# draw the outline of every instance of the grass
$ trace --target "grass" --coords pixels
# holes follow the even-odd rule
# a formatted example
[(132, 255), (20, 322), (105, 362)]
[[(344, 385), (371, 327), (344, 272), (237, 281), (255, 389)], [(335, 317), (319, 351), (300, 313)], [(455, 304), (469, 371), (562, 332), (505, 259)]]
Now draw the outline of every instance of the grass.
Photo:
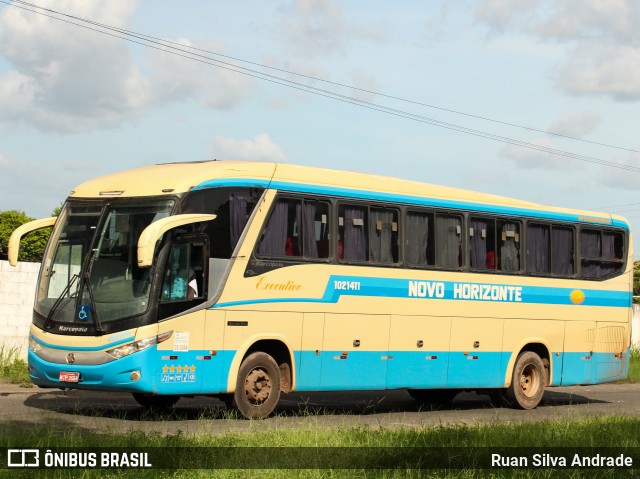
[[(630, 470), (593, 469), (589, 470), (537, 468), (523, 469), (472, 469), (468, 467), (459, 469), (423, 470), (407, 468), (403, 461), (416, 451), (405, 448), (426, 448), (428, 452), (464, 454), (473, 457), (520, 448), (531, 454), (534, 448), (553, 454), (560, 454), (552, 447), (560, 445), (573, 453), (584, 447), (640, 447), (640, 418), (597, 417), (572, 421), (547, 421), (538, 423), (443, 426), (396, 429), (371, 429), (367, 427), (343, 427), (336, 429), (310, 428), (261, 431), (257, 427), (252, 433), (230, 433), (215, 435), (187, 435), (180, 433), (165, 435), (135, 431), (120, 435), (67, 428), (62, 430), (53, 426), (20, 427), (0, 426), (0, 444), (4, 447), (68, 448), (72, 451), (83, 447), (104, 449), (123, 447), (138, 451), (143, 447), (164, 448), (162, 454), (173, 455), (179, 461), (181, 456), (192, 456), (208, 465), (217, 463), (215, 459), (208, 462), (205, 456), (219, 454), (234, 455), (257, 466), (250, 469), (107, 470), (64, 470), (37, 471), (49, 477), (177, 477), (184, 478), (217, 477), (239, 478), (244, 477), (304, 477), (308, 478), (331, 477), (374, 477), (378, 478), (417, 477), (473, 478), (482, 477), (636, 477), (640, 469)], [(324, 458), (326, 464), (336, 464), (336, 459), (327, 454), (340, 454), (348, 465), (352, 457), (355, 466), (362, 466), (362, 459), (375, 461), (380, 454), (395, 454), (399, 467), (387, 469), (369, 469), (362, 467), (355, 469), (270, 469), (273, 463), (282, 464), (306, 452), (302, 448), (327, 448), (315, 453)], [(271, 460), (265, 453), (280, 455)], [(33, 477), (31, 471), (23, 477)]]
[[(640, 453), (634, 453), (634, 469), (553, 469), (548, 467), (521, 469), (474, 469), (467, 466), (478, 456), (495, 450), (502, 452), (519, 448), (531, 457), (534, 449), (554, 455), (554, 447), (561, 445), (569, 451), (585, 447), (640, 448), (640, 417), (595, 417), (586, 419), (515, 424), (489, 424), (389, 429), (371, 429), (367, 427), (344, 427), (327, 429), (316, 426), (305, 426), (301, 429), (272, 429), (263, 431), (258, 420), (252, 425), (250, 433), (231, 433), (211, 435), (187, 435), (181, 432), (165, 435), (135, 430), (125, 434), (105, 432), (98, 433), (57, 422), (47, 425), (36, 425), (12, 422), (0, 424), (0, 448), (68, 448), (73, 451), (83, 448), (96, 448), (98, 452), (110, 448), (129, 448), (133, 452), (145, 448), (162, 448), (162, 455), (177, 455), (176, 461), (186, 461), (183, 469), (48, 469), (34, 470), (0, 469), (0, 477), (109, 478), (156, 478), (173, 477), (190, 479), (214, 477), (233, 478), (257, 477), (261, 478), (400, 478), (442, 477), (446, 478), (595, 477), (599, 478), (640, 477)], [(409, 448), (425, 448), (429, 451), (445, 451), (440, 447), (453, 448), (447, 451), (466, 457), (467, 462), (461, 469), (408, 469), (403, 461), (414, 454)], [(29, 384), (27, 363), (19, 359), (19, 350), (0, 347), (0, 381)], [(306, 450), (301, 448), (318, 448), (323, 459), (318, 466), (336, 465), (336, 458), (342, 458), (348, 466), (353, 459), (355, 469), (334, 468), (314, 469), (273, 469), (274, 465), (282, 465), (281, 458), (299, 458)], [(203, 454), (211, 457), (199, 459), (204, 466), (211, 466), (212, 456), (223, 454), (225, 460), (254, 461), (252, 469), (187, 469), (191, 454)], [(367, 469), (366, 460), (374, 462), (385, 454), (400, 455), (399, 466), (392, 469)], [(628, 382), (640, 382), (640, 349), (634, 348), (631, 352)], [(237, 419), (236, 414), (226, 412), (215, 419), (232, 422)], [(172, 420), (169, 416), (158, 415), (155, 420)], [(210, 421), (212, 416), (205, 414), (198, 421)], [(360, 453), (351, 459), (354, 450)], [(308, 410), (310, 416), (318, 411)]]
[(31, 382), (29, 377), (28, 366), (26, 362), (19, 358), (20, 354), (20, 348), (10, 348), (3, 345), (0, 348), (0, 381), (8, 382), (13, 384), (17, 384), (25, 386), (31, 386)]
[(640, 382), (640, 347), (635, 347), (631, 349), (630, 363), (629, 366), (629, 372), (628, 376), (626, 380), (628, 382)]

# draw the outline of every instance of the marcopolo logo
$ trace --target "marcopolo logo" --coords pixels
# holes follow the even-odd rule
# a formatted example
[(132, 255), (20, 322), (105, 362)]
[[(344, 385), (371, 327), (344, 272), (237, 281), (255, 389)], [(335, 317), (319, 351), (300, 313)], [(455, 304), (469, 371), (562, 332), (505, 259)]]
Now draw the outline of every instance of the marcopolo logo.
[(8, 449), (7, 456), (7, 467), (39, 467), (40, 463), (40, 451), (37, 449)]

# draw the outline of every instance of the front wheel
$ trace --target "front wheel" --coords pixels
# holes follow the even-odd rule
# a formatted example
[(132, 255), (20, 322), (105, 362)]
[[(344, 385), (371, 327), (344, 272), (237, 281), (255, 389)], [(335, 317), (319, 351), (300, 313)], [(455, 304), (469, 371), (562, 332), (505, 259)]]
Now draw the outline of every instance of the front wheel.
[(523, 409), (532, 409), (538, 406), (543, 396), (546, 380), (546, 374), (543, 362), (539, 356), (535, 353), (530, 351), (525, 351), (518, 356), (514, 368), (512, 380), (511, 384), (507, 391), (507, 400), (515, 407)]
[(260, 419), (268, 417), (274, 410), (280, 398), (280, 371), (278, 365), (270, 355), (260, 352), (255, 352), (246, 357), (239, 368), (236, 389), (233, 395), (233, 405), (246, 419)]

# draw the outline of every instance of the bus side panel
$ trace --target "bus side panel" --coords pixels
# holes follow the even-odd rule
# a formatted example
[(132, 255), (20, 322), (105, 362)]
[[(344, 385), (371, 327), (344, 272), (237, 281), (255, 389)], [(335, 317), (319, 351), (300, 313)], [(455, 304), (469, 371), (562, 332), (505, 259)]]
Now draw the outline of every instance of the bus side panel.
[(224, 334), (226, 314), (224, 310), (206, 310), (205, 334), (202, 367), (201, 390), (204, 393), (215, 393), (226, 392), (227, 388), (227, 372), (231, 364), (235, 351), (224, 350)]
[[(282, 343), (291, 354), (291, 366), (294, 376), (297, 368), (295, 351), (299, 351), (301, 346), (303, 319), (303, 313), (286, 311), (228, 310), (225, 315), (224, 324), (224, 348), (227, 353), (233, 355), (229, 368), (224, 371), (226, 373), (227, 391), (231, 392), (235, 390), (238, 372), (247, 351), (260, 341), (276, 341)], [(263, 350), (259, 346), (257, 350)]]
[(594, 366), (593, 353), (596, 329), (596, 321), (567, 321), (565, 324), (565, 336), (563, 360), (561, 385), (590, 384), (594, 382)]
[(158, 345), (157, 351), (155, 376), (156, 392), (160, 394), (196, 394), (200, 392), (203, 373), (203, 354), (205, 315), (205, 310), (195, 312), (159, 323), (159, 332), (174, 331), (168, 340)]
[(304, 313), (301, 350), (296, 352), (297, 359), (296, 363), (298, 367), (294, 372), (296, 390), (320, 390), (321, 382), (322, 356), (324, 329), (324, 313)]
[(325, 314), (325, 321), (321, 378), (321, 390), (353, 390), (384, 389), (386, 385), (387, 365), (389, 361), (388, 348), (390, 316), (386, 315), (333, 314)]
[(485, 388), (502, 387), (504, 383), (504, 373), (501, 367), (504, 355), (510, 356), (511, 352), (502, 352), (504, 320), (499, 318), (476, 318), (454, 317), (452, 320), (449, 365), (447, 386), (451, 388)]
[(451, 319), (447, 317), (419, 316), (406, 316), (392, 315), (391, 320), (389, 347), (389, 357), (387, 375), (387, 388), (444, 388), (447, 384), (447, 379), (451, 325)]
[(629, 355), (626, 354), (628, 346), (629, 331), (626, 324), (606, 322), (598, 322), (597, 326), (596, 341), (594, 349), (594, 356), (596, 367), (595, 375), (596, 377), (596, 382), (605, 382), (618, 380), (626, 377), (628, 373), (628, 361)]

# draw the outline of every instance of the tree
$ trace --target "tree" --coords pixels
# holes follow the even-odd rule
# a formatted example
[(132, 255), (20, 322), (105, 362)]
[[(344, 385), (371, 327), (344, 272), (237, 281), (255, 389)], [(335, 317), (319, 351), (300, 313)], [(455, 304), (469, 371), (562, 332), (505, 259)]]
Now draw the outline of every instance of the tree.
[[(51, 232), (49, 228), (33, 231), (23, 237), (20, 243), (20, 249), (18, 259), (20, 261), (41, 262), (43, 257), (45, 248)], [(8, 244), (11, 233), (19, 226), (35, 219), (26, 215), (24, 212), (16, 210), (9, 210), (0, 213), (0, 260), (8, 260)], [(54, 209), (53, 214), (55, 216), (59, 215), (60, 207)]]
[(640, 303), (640, 301), (634, 297), (640, 296), (640, 261), (634, 261), (633, 284), (633, 294), (634, 298), (633, 303)]

